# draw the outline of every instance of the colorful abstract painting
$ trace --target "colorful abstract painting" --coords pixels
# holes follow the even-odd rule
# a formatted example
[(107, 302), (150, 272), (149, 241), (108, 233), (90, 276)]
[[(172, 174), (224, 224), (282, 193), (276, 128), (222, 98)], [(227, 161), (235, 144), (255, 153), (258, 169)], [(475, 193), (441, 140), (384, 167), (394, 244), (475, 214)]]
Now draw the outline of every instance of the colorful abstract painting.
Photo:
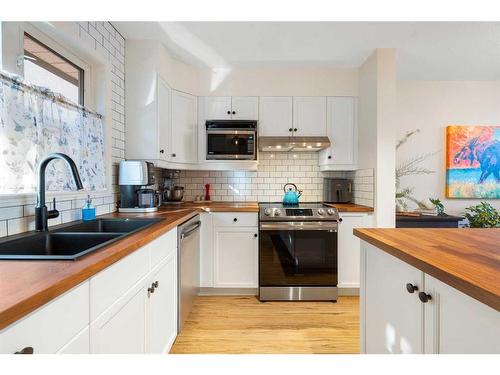
[(447, 147), (446, 160), (447, 176), (446, 197), (451, 198), (500, 198), (500, 126), (447, 126)]

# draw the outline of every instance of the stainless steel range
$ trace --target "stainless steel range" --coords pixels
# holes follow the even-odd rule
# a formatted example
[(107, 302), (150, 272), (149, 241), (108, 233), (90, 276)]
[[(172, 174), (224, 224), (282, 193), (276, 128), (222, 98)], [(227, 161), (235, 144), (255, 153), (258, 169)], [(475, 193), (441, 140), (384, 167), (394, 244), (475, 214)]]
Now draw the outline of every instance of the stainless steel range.
[(324, 206), (320, 203), (306, 203), (295, 206), (285, 206), (280, 203), (264, 203), (260, 205), (259, 220), (259, 297), (260, 301), (279, 300), (318, 300), (337, 301), (337, 258), (338, 226), (341, 220), (336, 209)]

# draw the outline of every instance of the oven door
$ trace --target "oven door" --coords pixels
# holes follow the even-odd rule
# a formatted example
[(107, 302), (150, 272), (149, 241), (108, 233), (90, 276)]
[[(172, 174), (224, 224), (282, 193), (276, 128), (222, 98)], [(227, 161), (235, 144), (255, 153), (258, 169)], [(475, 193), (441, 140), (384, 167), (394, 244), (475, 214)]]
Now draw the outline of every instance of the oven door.
[(234, 159), (249, 160), (254, 160), (256, 156), (256, 135), (255, 131), (249, 130), (215, 130), (207, 129), (207, 151), (206, 160), (230, 160)]
[(274, 222), (260, 224), (259, 262), (259, 287), (331, 287), (337, 285), (337, 223), (319, 222)]

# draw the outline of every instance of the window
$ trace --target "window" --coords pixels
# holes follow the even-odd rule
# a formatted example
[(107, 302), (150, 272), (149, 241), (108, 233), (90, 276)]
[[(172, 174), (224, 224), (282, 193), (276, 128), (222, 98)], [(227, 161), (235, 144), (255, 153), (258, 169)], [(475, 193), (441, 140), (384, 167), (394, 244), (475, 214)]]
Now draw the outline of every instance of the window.
[(24, 33), (24, 77), (26, 81), (49, 89), (64, 96), (70, 100), (83, 106), (84, 104), (84, 70), (28, 34)]

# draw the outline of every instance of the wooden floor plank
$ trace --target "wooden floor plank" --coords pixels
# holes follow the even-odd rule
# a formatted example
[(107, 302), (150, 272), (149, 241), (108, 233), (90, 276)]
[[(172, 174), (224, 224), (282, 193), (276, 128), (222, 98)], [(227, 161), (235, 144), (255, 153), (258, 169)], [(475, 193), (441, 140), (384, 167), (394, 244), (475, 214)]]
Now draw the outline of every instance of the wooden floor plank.
[(206, 353), (219, 354), (229, 353), (238, 354), (264, 354), (359, 353), (359, 297), (339, 297), (338, 303), (324, 302), (259, 302), (257, 298), (252, 296), (204, 296), (198, 298), (170, 353), (179, 354), (183, 353), (196, 354)]

